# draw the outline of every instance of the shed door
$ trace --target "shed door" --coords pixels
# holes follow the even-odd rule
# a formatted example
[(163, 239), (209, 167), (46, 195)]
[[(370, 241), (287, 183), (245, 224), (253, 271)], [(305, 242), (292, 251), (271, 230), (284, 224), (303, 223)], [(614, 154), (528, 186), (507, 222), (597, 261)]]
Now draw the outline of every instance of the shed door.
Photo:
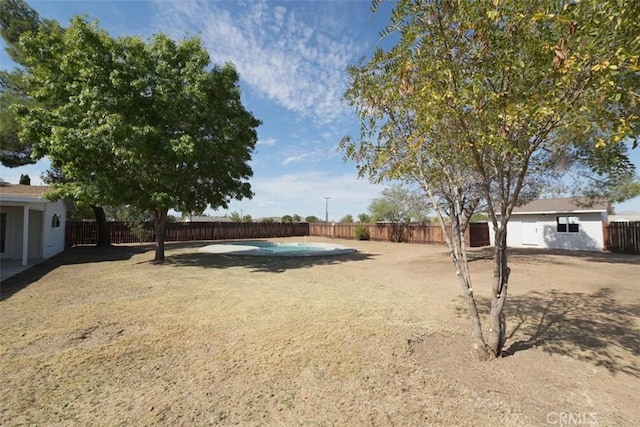
[(522, 245), (538, 245), (538, 223), (536, 218), (522, 218)]

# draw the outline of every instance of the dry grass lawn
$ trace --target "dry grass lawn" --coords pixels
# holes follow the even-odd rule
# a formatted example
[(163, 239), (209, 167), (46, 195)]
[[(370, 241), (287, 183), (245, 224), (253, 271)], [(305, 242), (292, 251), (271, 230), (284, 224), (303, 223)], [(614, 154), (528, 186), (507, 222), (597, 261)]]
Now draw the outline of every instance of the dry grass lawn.
[[(309, 425), (316, 426), (389, 425), (503, 426), (537, 425), (636, 425), (640, 419), (640, 257), (615, 254), (519, 251), (511, 257), (512, 270), (508, 308), (508, 356), (492, 362), (477, 362), (470, 357), (470, 324), (450, 262), (443, 247), (375, 242), (337, 241), (358, 248), (358, 253), (334, 257), (268, 258), (219, 255), (197, 252), (206, 242), (167, 245), (167, 264), (154, 266), (151, 246), (120, 246), (105, 250), (89, 247), (73, 249), (3, 283), (0, 314), (0, 425)], [(492, 268), (487, 250), (473, 250), (472, 270), (476, 281), (475, 288), (485, 312)]]

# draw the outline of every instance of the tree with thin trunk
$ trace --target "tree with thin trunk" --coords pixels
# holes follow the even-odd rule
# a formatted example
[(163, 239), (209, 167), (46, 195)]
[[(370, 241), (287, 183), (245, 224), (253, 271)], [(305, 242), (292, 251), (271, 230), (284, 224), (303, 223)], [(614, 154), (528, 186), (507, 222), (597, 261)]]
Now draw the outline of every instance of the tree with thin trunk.
[(367, 223), (371, 222), (371, 217), (369, 214), (365, 213), (361, 213), (359, 214), (358, 215), (358, 221), (361, 223)]
[(413, 218), (418, 218), (423, 212), (424, 206), (412, 191), (400, 184), (396, 184), (382, 190), (380, 197), (373, 199), (369, 205), (368, 210), (371, 215), (371, 219), (375, 222), (385, 222), (391, 225), (391, 240), (394, 242), (401, 242), (405, 240), (407, 231), (407, 227)]
[[(468, 306), (473, 326), (473, 350), (480, 360), (501, 356), (505, 342), (505, 307), (511, 270), (508, 265), (507, 228), (514, 207), (537, 195), (547, 182), (578, 167), (595, 175), (626, 178), (633, 174), (632, 165), (619, 145), (628, 139), (635, 147), (640, 128), (640, 118), (637, 113), (640, 45), (639, 3), (630, 0), (521, 2), (517, 0), (468, 1), (460, 0), (401, 0), (395, 5), (390, 24), (383, 34), (397, 38), (396, 44), (388, 50), (378, 49), (370, 59), (349, 68), (350, 84), (345, 96), (356, 109), (362, 122), (360, 138), (345, 137), (341, 144), (346, 157), (357, 161), (360, 174), (374, 180), (397, 179), (418, 183), (427, 194), (443, 228), (451, 221), (446, 240)], [(493, 227), (495, 240), (494, 269), (488, 330), (483, 329), (469, 268), (463, 235), (472, 213), (481, 202)]]
[(152, 215), (156, 234), (155, 262), (163, 262), (166, 224), (169, 209), (185, 212), (203, 212), (207, 207), (226, 208), (230, 200), (253, 196), (247, 179), (253, 174), (249, 163), (257, 138), (256, 127), (261, 124), (241, 103), (238, 75), (232, 64), (210, 66), (210, 57), (197, 37), (177, 42), (160, 33), (148, 42), (136, 37), (113, 38), (104, 30), (80, 17), (74, 17), (64, 32), (27, 34), (21, 38), (22, 49), (32, 73), (32, 98), (56, 107), (47, 109), (36, 106), (20, 110), (23, 138), (36, 141), (36, 152), (46, 154), (61, 170), (67, 181), (52, 184), (52, 194), (93, 201), (108, 206), (128, 205)]
[(354, 222), (353, 216), (351, 214), (347, 214), (341, 218), (339, 222), (341, 223), (345, 223), (350, 224)]

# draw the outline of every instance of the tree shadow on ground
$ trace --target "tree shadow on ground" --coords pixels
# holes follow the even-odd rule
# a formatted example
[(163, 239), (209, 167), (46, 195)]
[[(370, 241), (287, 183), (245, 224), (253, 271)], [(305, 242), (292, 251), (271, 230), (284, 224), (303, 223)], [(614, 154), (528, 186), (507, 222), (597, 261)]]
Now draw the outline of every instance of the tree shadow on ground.
[[(640, 366), (638, 362), (640, 354), (640, 328), (636, 325), (640, 314), (640, 305), (636, 302), (625, 304), (619, 302), (613, 296), (613, 290), (609, 288), (602, 288), (593, 293), (576, 293), (553, 290), (548, 292), (533, 292), (520, 296), (510, 296), (505, 307), (505, 313), (507, 321), (507, 347), (503, 354), (507, 356), (536, 347), (548, 353), (566, 356), (591, 363), (597, 366), (606, 368), (611, 373), (621, 372), (640, 377)], [(488, 310), (490, 306), (490, 299), (480, 297), (478, 302)], [(459, 314), (463, 314), (464, 310), (460, 307)]]
[[(561, 249), (529, 248), (517, 248), (509, 247), (508, 254), (510, 260), (515, 261), (520, 260), (531, 261), (531, 257), (542, 258), (550, 256), (576, 258), (591, 262), (630, 264), (636, 265), (640, 264), (640, 255), (636, 254), (595, 251), (581, 251)], [(481, 248), (472, 248), (468, 249), (468, 257), (469, 261), (488, 260), (492, 259), (495, 251), (494, 247), (483, 247)]]
[(181, 267), (194, 267), (220, 269), (235, 267), (249, 268), (251, 272), (258, 272), (281, 273), (293, 269), (308, 268), (319, 265), (331, 265), (348, 262), (362, 261), (372, 259), (375, 255), (361, 252), (355, 252), (347, 254), (312, 256), (257, 256), (222, 254), (217, 254), (202, 252), (185, 252), (170, 255), (166, 257), (165, 264)]
[[(210, 241), (187, 241), (183, 242), (165, 242), (165, 265), (211, 268), (223, 268), (239, 266), (251, 268), (255, 272), (271, 272), (280, 273), (289, 269), (306, 268), (316, 265), (329, 265), (338, 263), (370, 259), (374, 255), (357, 252), (349, 254), (327, 256), (297, 257), (284, 257), (280, 256), (264, 257), (222, 255), (200, 252), (196, 250), (214, 242)], [(59, 267), (66, 265), (129, 260), (135, 255), (153, 251), (156, 247), (152, 242), (143, 244), (113, 245), (108, 247), (86, 246), (78, 246), (67, 249), (63, 252), (53, 257), (43, 261), (3, 281), (0, 285), (0, 301), (5, 300)], [(153, 263), (152, 259), (140, 263)]]
[(64, 265), (72, 265), (90, 263), (105, 262), (127, 260), (137, 254), (143, 253), (153, 249), (153, 245), (148, 245), (143, 245), (111, 246), (107, 247), (85, 246), (78, 246), (66, 249), (65, 251), (51, 258), (45, 260), (3, 281), (0, 287), (0, 301), (8, 299), (14, 294), (30, 285), (57, 268)]

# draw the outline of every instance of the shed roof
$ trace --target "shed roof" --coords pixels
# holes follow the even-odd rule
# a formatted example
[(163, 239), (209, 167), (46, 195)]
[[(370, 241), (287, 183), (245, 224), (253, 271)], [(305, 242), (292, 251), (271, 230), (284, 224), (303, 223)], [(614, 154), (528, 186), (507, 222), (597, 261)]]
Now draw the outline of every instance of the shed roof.
[(611, 212), (610, 202), (592, 201), (586, 198), (554, 198), (552, 199), (541, 199), (532, 201), (521, 206), (515, 207), (513, 211), (514, 214), (539, 213), (549, 213), (572, 212), (578, 213), (595, 212)]

